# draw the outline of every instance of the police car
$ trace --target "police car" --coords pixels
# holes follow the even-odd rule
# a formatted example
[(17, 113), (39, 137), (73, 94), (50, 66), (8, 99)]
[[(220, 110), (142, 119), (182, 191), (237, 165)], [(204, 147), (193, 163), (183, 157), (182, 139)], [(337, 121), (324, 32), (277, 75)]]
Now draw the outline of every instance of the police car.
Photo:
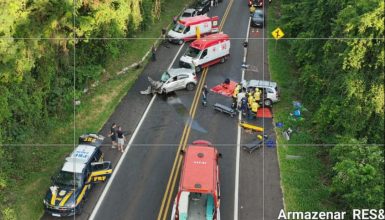
[(43, 201), (44, 203), (45, 210), (53, 216), (59, 217), (70, 216), (81, 213), (85, 198), (94, 184), (98, 182), (105, 182), (112, 172), (111, 162), (107, 161), (103, 161), (103, 154), (100, 149), (104, 137), (96, 134), (84, 134), (79, 139), (79, 144), (66, 160), (62, 168), (56, 175), (52, 177), (52, 184), (49, 188)]

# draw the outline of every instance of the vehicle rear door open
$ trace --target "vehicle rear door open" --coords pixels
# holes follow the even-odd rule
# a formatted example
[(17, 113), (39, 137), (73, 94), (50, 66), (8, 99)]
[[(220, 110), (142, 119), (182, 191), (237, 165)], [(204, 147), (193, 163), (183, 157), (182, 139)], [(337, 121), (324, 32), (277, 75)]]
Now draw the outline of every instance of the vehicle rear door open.
[(104, 181), (111, 175), (112, 171), (111, 162), (109, 161), (105, 161), (103, 162), (95, 162), (91, 163), (91, 180), (93, 183), (102, 182)]

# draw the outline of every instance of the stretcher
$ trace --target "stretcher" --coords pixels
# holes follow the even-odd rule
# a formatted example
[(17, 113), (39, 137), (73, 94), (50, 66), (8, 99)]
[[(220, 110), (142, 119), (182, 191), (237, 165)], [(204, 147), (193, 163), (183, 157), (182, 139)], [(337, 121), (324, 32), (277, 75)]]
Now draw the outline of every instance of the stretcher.
[(240, 125), (242, 128), (258, 132), (261, 132), (265, 130), (261, 127), (254, 125), (243, 122), (241, 122)]
[(257, 140), (249, 144), (242, 145), (242, 149), (246, 151), (250, 154), (254, 151), (262, 147), (263, 145), (263, 141), (262, 141)]
[(232, 117), (234, 117), (235, 114), (236, 116), (236, 111), (233, 109), (224, 105), (217, 103), (214, 105), (214, 109), (220, 112), (222, 112), (228, 114)]

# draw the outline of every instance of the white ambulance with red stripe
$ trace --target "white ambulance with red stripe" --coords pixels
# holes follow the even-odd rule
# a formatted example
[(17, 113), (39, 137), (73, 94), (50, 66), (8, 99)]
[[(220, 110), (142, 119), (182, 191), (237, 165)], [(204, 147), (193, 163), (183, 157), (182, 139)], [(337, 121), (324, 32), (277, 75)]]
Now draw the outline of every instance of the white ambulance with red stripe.
[(206, 35), (211, 33), (215, 33), (219, 31), (218, 24), (219, 17), (217, 16), (211, 18), (207, 16), (203, 15), (201, 16), (191, 17), (182, 19), (178, 21), (176, 25), (169, 31), (167, 35), (167, 39), (171, 42), (181, 44), (184, 42), (196, 39), (197, 33), (197, 29), (199, 28), (200, 35)]
[(179, 66), (189, 68), (195, 67), (196, 72), (200, 72), (204, 68), (215, 64), (221, 62), (221, 63), (225, 62), (228, 58), (230, 53), (230, 40), (228, 35), (223, 33), (218, 33), (216, 34), (212, 34), (197, 40), (191, 43), (189, 47), (185, 53), (180, 59)]

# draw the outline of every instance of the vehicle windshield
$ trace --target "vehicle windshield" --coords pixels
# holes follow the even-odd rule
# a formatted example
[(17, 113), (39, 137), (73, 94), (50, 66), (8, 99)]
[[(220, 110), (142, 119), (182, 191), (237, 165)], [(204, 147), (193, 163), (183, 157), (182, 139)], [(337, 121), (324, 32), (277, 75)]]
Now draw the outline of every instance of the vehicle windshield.
[(191, 47), (189, 47), (186, 52), (185, 55), (190, 57), (195, 58), (199, 57), (201, 51), (195, 48)]
[(255, 11), (254, 16), (254, 18), (263, 18), (263, 12), (259, 11)]
[(193, 13), (185, 12), (180, 16), (183, 17), (190, 17), (193, 15), (191, 14)]
[(165, 82), (170, 78), (170, 74), (168, 72), (164, 72), (161, 77), (161, 82)]
[(182, 33), (184, 31), (185, 27), (183, 24), (179, 23), (178, 23), (174, 26), (173, 31), (180, 33)]
[(64, 171), (60, 171), (55, 177), (54, 180), (54, 184), (59, 186), (72, 187), (81, 187), (82, 181), (82, 174), (78, 173), (73, 173)]

